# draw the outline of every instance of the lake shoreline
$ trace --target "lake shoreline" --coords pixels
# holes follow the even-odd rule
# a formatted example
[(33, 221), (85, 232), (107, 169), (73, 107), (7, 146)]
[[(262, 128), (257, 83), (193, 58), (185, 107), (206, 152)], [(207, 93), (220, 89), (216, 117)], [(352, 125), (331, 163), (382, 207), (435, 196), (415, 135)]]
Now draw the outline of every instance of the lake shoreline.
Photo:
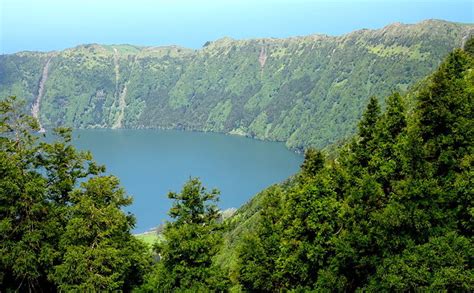
[(198, 177), (209, 190), (216, 188), (221, 191), (218, 207), (223, 210), (240, 207), (257, 193), (271, 185), (282, 181), (297, 172), (303, 160), (302, 156), (289, 150), (280, 142), (263, 141), (245, 137), (211, 132), (153, 129), (114, 129), (101, 128), (97, 129), (73, 129), (73, 145), (80, 150), (90, 150), (94, 155), (96, 162), (107, 166), (107, 174), (115, 175), (119, 178), (127, 194), (133, 196), (135, 202), (124, 210), (134, 214), (138, 221), (133, 233), (143, 233), (169, 219), (167, 215), (171, 202), (167, 197), (168, 192), (179, 192), (183, 184), (191, 177)]

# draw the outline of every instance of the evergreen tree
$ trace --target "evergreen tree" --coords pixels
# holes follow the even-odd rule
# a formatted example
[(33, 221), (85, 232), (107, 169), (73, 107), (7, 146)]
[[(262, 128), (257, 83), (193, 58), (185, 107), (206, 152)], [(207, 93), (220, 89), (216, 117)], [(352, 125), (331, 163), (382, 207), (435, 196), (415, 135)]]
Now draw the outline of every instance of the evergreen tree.
[(61, 228), (56, 219), (52, 215), (55, 208), (55, 204), (47, 200), (47, 181), (36, 169), (36, 155), (39, 149), (36, 143), (37, 138), (31, 133), (39, 129), (37, 121), (23, 113), (24, 103), (12, 96), (0, 101), (0, 245), (0, 291), (14, 290), (37, 291), (42, 289), (47, 290), (54, 287), (47, 276), (58, 257), (57, 237), (57, 229)]
[(396, 143), (396, 138), (403, 132), (407, 125), (405, 114), (405, 109), (401, 95), (397, 92), (395, 92), (386, 99), (387, 108), (381, 117), (380, 122), (380, 129), (377, 133), (379, 134), (378, 143), (383, 142), (387, 144), (392, 145)]
[(278, 186), (274, 186), (264, 192), (263, 196), (264, 198), (258, 220), (257, 227), (243, 236), (237, 249), (238, 259), (238, 281), (245, 290), (254, 291), (277, 291), (283, 287), (278, 276), (277, 261), (280, 256), (280, 246), (282, 230), (281, 219), (283, 213), (281, 203), (284, 194), (282, 189)]
[[(52, 143), (41, 142), (35, 132), (39, 129), (37, 121), (24, 113), (24, 107), (15, 97), (10, 97), (0, 102), (0, 291), (21, 290), (36, 291), (117, 289), (128, 290), (141, 282), (141, 276), (149, 266), (147, 249), (136, 241), (130, 233), (134, 219), (123, 214), (120, 207), (129, 203), (131, 199), (123, 197), (123, 192), (118, 187), (118, 181), (109, 177), (97, 177), (105, 169), (93, 161), (90, 153), (78, 152), (71, 144), (71, 131), (62, 127), (54, 132), (59, 136), (59, 140)], [(78, 189), (78, 183), (81, 179), (84, 190)]]
[(144, 290), (154, 291), (190, 290), (215, 290), (225, 285), (219, 276), (219, 271), (213, 265), (212, 259), (216, 254), (222, 241), (221, 225), (218, 221), (219, 214), (215, 203), (218, 199), (219, 192), (214, 189), (208, 193), (197, 178), (192, 178), (184, 185), (181, 193), (169, 192), (168, 197), (174, 201), (169, 214), (174, 221), (166, 224), (163, 234), (165, 240), (154, 247), (160, 258), (154, 272), (148, 277), (148, 284), (144, 286)]
[(93, 161), (92, 154), (87, 151), (77, 151), (72, 144), (72, 129), (60, 127), (53, 130), (53, 134), (57, 136), (59, 140), (52, 143), (42, 142), (39, 143), (40, 150), (37, 155), (37, 165), (45, 170), (48, 181), (48, 198), (57, 204), (63, 206), (67, 204), (70, 200), (69, 195), (77, 185), (78, 180), (85, 178), (92, 175), (99, 175), (105, 171), (105, 167), (100, 165)]
[(318, 277), (318, 272), (326, 267), (330, 258), (333, 254), (332, 237), (342, 229), (340, 218), (341, 205), (337, 198), (331, 178), (327, 169), (321, 169), (313, 177), (303, 179), (287, 192), (285, 199), (282, 203), (281, 228), (282, 233), (280, 247), (280, 256), (277, 261), (278, 275), (284, 288), (299, 289), (309, 289), (314, 287)]
[(470, 262), (474, 252), (472, 240), (466, 237), (460, 236), (453, 232), (441, 237), (436, 237), (432, 238), (426, 243), (418, 245), (410, 245), (399, 255), (387, 257), (379, 267), (371, 279), (367, 287), (367, 291), (422, 291), (437, 292), (441, 291), (454, 292), (468, 292), (472, 291), (474, 278), (473, 277), (474, 271)]
[(424, 159), (433, 164), (433, 175), (444, 176), (455, 169), (459, 159), (469, 152), (469, 148), (473, 143), (474, 131), (471, 123), (473, 116), (473, 95), (470, 90), (472, 85), (472, 73), (467, 69), (472, 68), (472, 58), (460, 50), (456, 50), (450, 54), (431, 78), (428, 85), (418, 96), (418, 129), (424, 145)]
[(417, 217), (411, 217), (410, 231), (421, 241), (427, 241), (429, 237), (442, 235), (448, 231), (457, 229), (467, 236), (472, 230), (472, 225), (466, 224), (473, 218), (469, 207), (472, 203), (472, 181), (469, 177), (472, 172), (472, 163), (474, 128), (474, 105), (473, 96), (474, 82), (472, 70), (474, 66), (473, 58), (460, 50), (455, 50), (446, 59), (439, 68), (430, 78), (427, 85), (417, 96), (417, 110), (413, 127), (409, 133), (409, 138), (419, 153), (405, 152), (406, 160), (416, 162), (409, 165), (417, 168), (406, 173), (414, 174), (399, 183), (398, 192), (405, 195), (405, 210)]
[(122, 213), (121, 208), (132, 203), (131, 197), (126, 197), (123, 189), (119, 187), (119, 182), (117, 178), (110, 176), (92, 178), (82, 184), (82, 189), (77, 189), (70, 194), (72, 205), (68, 212), (68, 221), (65, 231), (61, 236), (60, 245), (64, 252), (63, 261), (55, 267), (53, 278), (58, 285), (59, 289), (66, 291), (109, 291), (130, 289), (140, 283), (150, 264), (151, 256), (143, 252), (147, 249), (145, 245), (141, 243), (129, 233), (134, 224), (134, 216)]
[(417, 290), (440, 291), (472, 291), (474, 287), (472, 260), (473, 203), (474, 145), (473, 141), (474, 117), (474, 59), (469, 52), (455, 50), (425, 82), (410, 97), (416, 97), (408, 119), (402, 98), (397, 92), (388, 97), (386, 111), (381, 115), (376, 99), (372, 98), (361, 120), (357, 137), (349, 144), (343, 146), (334, 161), (324, 162), (314, 150), (308, 150), (299, 176), (280, 187), (276, 209), (263, 204), (258, 219), (261, 228), (252, 230), (240, 254), (240, 282), (245, 289), (273, 291), (293, 289), (323, 291), (412, 291)]
[(366, 109), (359, 123), (358, 130), (358, 136), (359, 140), (356, 146), (354, 151), (357, 159), (357, 163), (362, 167), (367, 167), (368, 162), (375, 148), (377, 147), (374, 141), (377, 135), (377, 123), (380, 117), (381, 110), (376, 97), (371, 97), (368, 104)]
[(315, 149), (314, 148), (310, 148), (305, 151), (305, 155), (303, 163), (301, 166), (301, 172), (303, 176), (315, 176), (324, 166), (325, 159), (323, 154)]
[(378, 146), (375, 142), (378, 135), (377, 133), (378, 129), (377, 125), (380, 118), (380, 114), (381, 110), (376, 97), (371, 97), (364, 113), (363, 114), (358, 126), (358, 132), (355, 138), (351, 142), (349, 146), (340, 158), (341, 161), (352, 175), (355, 178), (360, 176), (361, 172), (366, 172), (371, 157)]
[(387, 98), (387, 107), (385, 111), (381, 116), (377, 126), (377, 136), (374, 141), (377, 147), (371, 158), (369, 165), (370, 172), (376, 176), (377, 180), (382, 186), (387, 196), (392, 191), (391, 181), (397, 179), (401, 179), (402, 163), (402, 151), (398, 144), (405, 137), (407, 123), (405, 115), (405, 110), (402, 99), (399, 93), (394, 93)]

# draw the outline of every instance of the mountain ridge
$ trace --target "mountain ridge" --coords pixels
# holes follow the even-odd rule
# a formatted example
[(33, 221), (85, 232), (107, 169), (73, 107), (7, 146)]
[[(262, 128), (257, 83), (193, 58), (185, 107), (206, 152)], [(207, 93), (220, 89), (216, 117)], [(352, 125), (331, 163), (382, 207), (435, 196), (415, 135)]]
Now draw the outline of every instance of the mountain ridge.
[[(334, 34), (334, 35), (322, 33), (312, 33), (305, 35), (297, 35), (285, 37), (265, 37), (243, 38), (235, 38), (228, 36), (222, 36), (213, 41), (207, 41), (210, 43), (214, 43), (224, 39), (235, 41), (267, 40), (288, 40), (315, 37), (339, 38), (362, 32), (372, 31), (383, 31), (389, 28), (401, 26), (408, 27), (419, 26), (425, 24), (449, 24), (473, 26), (473, 24), (469, 23), (450, 21), (432, 18), (434, 19), (427, 19), (414, 23), (393, 22), (380, 28), (362, 28), (353, 30), (353, 31), (341, 34)], [(27, 53), (52, 53), (76, 49), (82, 47), (88, 46), (117, 47), (123, 47), (125, 46), (143, 50), (151, 49), (170, 48), (174, 48), (192, 51), (198, 51), (204, 48), (205, 44), (198, 48), (194, 48), (183, 46), (178, 44), (150, 45), (135, 45), (131, 43), (109, 43), (109, 44), (93, 42), (94, 43), (85, 43), (61, 49), (53, 50), (24, 50), (10, 53), (0, 54), (1, 55), (13, 55)]]
[(39, 110), (40, 121), (48, 128), (63, 125), (80, 128), (168, 128), (201, 131), (209, 131), (243, 135), (259, 139), (285, 142), (289, 148), (301, 150), (309, 146), (324, 147), (350, 137), (370, 95), (385, 96), (393, 91), (404, 91), (435, 68), (446, 54), (454, 48), (461, 46), (463, 37), (473, 33), (473, 24), (458, 24), (445, 21), (430, 20), (414, 24), (392, 24), (376, 30), (360, 30), (339, 36), (313, 35), (281, 39), (269, 38), (238, 40), (223, 37), (196, 50), (175, 46), (149, 46), (88, 44), (53, 52), (23, 52), (0, 56), (0, 96), (14, 95), (26, 98), (30, 108), (39, 92), (39, 82), (47, 60), (51, 58), (50, 68)]

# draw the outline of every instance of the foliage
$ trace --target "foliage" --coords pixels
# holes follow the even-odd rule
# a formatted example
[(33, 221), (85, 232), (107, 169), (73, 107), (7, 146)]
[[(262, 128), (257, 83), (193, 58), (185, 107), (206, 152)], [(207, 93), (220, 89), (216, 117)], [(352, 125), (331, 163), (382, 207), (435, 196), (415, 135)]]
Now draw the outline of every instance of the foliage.
[(466, 51), (454, 50), (414, 94), (414, 109), (406, 109), (404, 98), (395, 91), (387, 99), (385, 112), (381, 113), (376, 98), (371, 98), (359, 124), (359, 130), (355, 138), (340, 149), (339, 154), (333, 159), (322, 160), (321, 153), (308, 149), (300, 174), (288, 184), (270, 188), (254, 201), (237, 212), (237, 217), (250, 211), (246, 218), (256, 222), (252, 225), (243, 219), (231, 225), (228, 235), (242, 239), (232, 246), (236, 254), (225, 252), (237, 258), (237, 262), (230, 262), (229, 272), (237, 272), (237, 277), (232, 281), (244, 291), (283, 291), (287, 290), (344, 291), (472, 291), (474, 287), (474, 273), (471, 261), (474, 256), (472, 248), (473, 173), (474, 85), (473, 72), (474, 56)]
[(214, 202), (218, 200), (219, 191), (215, 190), (208, 192), (198, 179), (192, 178), (184, 185), (181, 193), (170, 192), (167, 196), (175, 201), (168, 214), (175, 220), (166, 224), (163, 233), (163, 241), (155, 244), (155, 249), (160, 258), (152, 272), (148, 277), (147, 283), (142, 287), (143, 291), (166, 291), (179, 290), (204, 291), (220, 289), (225, 285), (225, 280), (219, 277), (219, 272), (212, 262), (213, 257), (217, 252), (222, 241), (221, 226), (218, 222), (219, 214)]
[(131, 204), (131, 199), (124, 196), (123, 190), (118, 187), (118, 178), (100, 175), (105, 169), (93, 161), (90, 153), (77, 151), (71, 144), (71, 134), (69, 129), (61, 128), (55, 130), (60, 139), (52, 143), (45, 142), (34, 133), (39, 129), (37, 121), (23, 113), (24, 107), (13, 96), (0, 101), (0, 238), (0, 285), (0, 291), (43, 291), (65, 290), (69, 291), (96, 290), (128, 290), (140, 283), (150, 264), (150, 257), (145, 247), (129, 233), (134, 224), (134, 216), (123, 214), (121, 207)]
[(313, 148), (310, 148), (305, 151), (304, 161), (302, 165), (301, 166), (301, 172), (303, 176), (315, 176), (324, 166), (325, 159), (324, 155), (320, 152)]
[(460, 236), (453, 232), (444, 236), (432, 238), (426, 243), (415, 246), (410, 246), (404, 250), (401, 254), (394, 257), (389, 257), (384, 260), (371, 280), (368, 286), (369, 291), (375, 290), (400, 291), (427, 290), (425, 291), (471, 291), (473, 287), (473, 273), (469, 258), (474, 255), (472, 240), (464, 236)]
[(108, 176), (92, 178), (81, 184), (82, 190), (75, 190), (71, 195), (71, 201), (73, 205), (69, 210), (69, 221), (60, 240), (60, 246), (64, 251), (63, 262), (55, 268), (54, 278), (59, 285), (60, 289), (67, 291), (82, 291), (130, 289), (134, 282), (140, 281), (133, 278), (141, 278), (150, 261), (143, 252), (146, 251), (146, 247), (129, 233), (134, 224), (134, 218), (130, 215), (126, 215), (121, 211), (121, 207), (131, 204), (131, 198), (124, 197), (124, 190), (118, 187), (119, 183), (117, 178)]
[[(321, 148), (351, 137), (357, 128), (357, 123), (370, 96), (384, 97), (394, 91), (406, 91), (412, 84), (432, 71), (452, 49), (461, 45), (462, 40), (472, 29), (472, 25), (430, 20), (413, 25), (394, 24), (378, 30), (362, 30), (338, 37), (320, 35), (283, 39), (234, 40), (226, 38), (207, 43), (203, 48), (196, 51), (177, 47), (137, 47), (126, 45), (109, 46), (103, 45), (85, 45), (55, 53), (37, 53), (23, 52), (11, 55), (0, 56), (0, 96), (15, 95), (27, 97), (30, 106), (38, 94), (38, 83), (48, 59), (50, 64), (40, 105), (40, 120), (44, 127), (66, 126), (78, 128), (113, 127), (138, 128), (172, 128), (240, 134), (267, 140), (284, 141), (288, 147), (301, 151), (311, 146)], [(265, 53), (265, 63), (259, 62), (261, 52)]]
[[(212, 291), (418, 291), (474, 291), (473, 247), (474, 133), (474, 57), (468, 40), (464, 50), (456, 49), (445, 58), (436, 71), (405, 97), (394, 91), (387, 98), (383, 112), (376, 97), (369, 98), (355, 137), (342, 146), (330, 158), (313, 148), (307, 149), (300, 173), (284, 182), (264, 190), (223, 223), (215, 204), (220, 193), (216, 190), (207, 191), (198, 179), (190, 179), (179, 193), (170, 192), (168, 197), (174, 201), (169, 213), (173, 221), (166, 223), (160, 239), (154, 246), (155, 264), (147, 246), (129, 233), (134, 224), (134, 217), (121, 209), (131, 203), (115, 176), (103, 176), (104, 168), (93, 161), (90, 153), (77, 151), (71, 144), (71, 131), (66, 128), (55, 129), (58, 141), (48, 143), (38, 137), (39, 122), (24, 113), (25, 106), (12, 96), (0, 101), (0, 291), (129, 291), (133, 289), (146, 292), (165, 291), (207, 292)], [(248, 110), (260, 112), (257, 122), (253, 121), (255, 134), (271, 130), (264, 122), (274, 115), (261, 109), (272, 104), (262, 96), (241, 106)], [(234, 117), (234, 103), (226, 101), (217, 107), (211, 120), (220, 127), (226, 123), (224, 117)], [(397, 45), (383, 46), (376, 45), (370, 50), (379, 56), (391, 57), (408, 51)], [(192, 96), (173, 93), (172, 107), (177, 111), (192, 104)], [(208, 54), (206, 50), (237, 49), (229, 39), (222, 39), (219, 44), (209, 43), (198, 55)], [(89, 47), (106, 57), (114, 48)], [(309, 82), (305, 74), (295, 82), (305, 90)], [(142, 54), (139, 48), (124, 46), (123, 52)], [(427, 57), (425, 52), (409, 54), (416, 60)], [(179, 49), (168, 49), (167, 55), (180, 55)], [(210, 70), (210, 74), (218, 84), (221, 76)], [(85, 66), (98, 66), (99, 60), (92, 59)], [(159, 50), (148, 54), (165, 59)]]

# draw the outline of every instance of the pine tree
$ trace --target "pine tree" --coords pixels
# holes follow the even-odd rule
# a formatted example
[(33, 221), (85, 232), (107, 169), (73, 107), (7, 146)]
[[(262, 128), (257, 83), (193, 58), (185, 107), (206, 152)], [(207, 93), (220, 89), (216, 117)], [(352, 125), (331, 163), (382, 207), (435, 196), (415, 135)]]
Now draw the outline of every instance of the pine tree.
[(398, 147), (399, 142), (404, 136), (406, 132), (407, 123), (405, 115), (405, 110), (401, 95), (396, 92), (389, 96), (386, 103), (387, 107), (385, 111), (381, 116), (378, 122), (375, 143), (377, 147), (373, 154), (369, 163), (369, 167), (370, 173), (375, 175), (378, 182), (382, 184), (384, 191), (387, 195), (392, 191), (391, 181), (401, 178), (402, 162), (402, 156), (400, 147)]
[(271, 194), (278, 209), (262, 204), (258, 220), (259, 228), (251, 230), (240, 254), (240, 282), (246, 290), (283, 291), (287, 290), (344, 291), (473, 291), (472, 246), (473, 216), (474, 132), (474, 59), (469, 52), (454, 50), (441, 65), (410, 97), (417, 98), (407, 117), (402, 97), (396, 93), (387, 98), (387, 110), (381, 115), (376, 99), (372, 97), (359, 125), (359, 132), (354, 140), (342, 148), (333, 162), (323, 162), (315, 151), (307, 152), (300, 174), (279, 187), (281, 192)]
[[(38, 123), (34, 118), (24, 114), (24, 106), (13, 96), (0, 102), (0, 291), (36, 291), (117, 289), (129, 290), (141, 281), (140, 275), (144, 274), (149, 266), (149, 258), (146, 247), (138, 243), (129, 232), (133, 222), (131, 217), (122, 213), (120, 206), (129, 203), (130, 199), (119, 199), (123, 194), (118, 187), (118, 181), (107, 177), (97, 177), (104, 169), (93, 161), (90, 153), (78, 152), (71, 144), (71, 130), (59, 127), (55, 132), (60, 139), (52, 143), (41, 142), (35, 133), (38, 129)], [(77, 189), (81, 179), (85, 190)]]
[(380, 120), (381, 128), (378, 132), (380, 138), (378, 142), (381, 140), (386, 143), (391, 142), (393, 145), (396, 141), (397, 136), (403, 132), (407, 125), (405, 114), (405, 109), (401, 95), (397, 91), (389, 96), (386, 101), (387, 107)]
[(277, 291), (283, 287), (278, 276), (277, 260), (280, 256), (280, 247), (282, 230), (281, 221), (283, 212), (282, 210), (283, 190), (278, 186), (273, 186), (259, 196), (264, 197), (256, 228), (243, 235), (241, 240), (237, 249), (238, 259), (238, 281), (245, 290), (252, 291)]
[(411, 245), (400, 254), (388, 256), (378, 268), (376, 273), (371, 277), (368, 285), (365, 290), (369, 292), (378, 291), (414, 291), (437, 292), (441, 291), (454, 292), (470, 292), (473, 288), (473, 279), (472, 275), (474, 272), (470, 263), (470, 259), (474, 254), (472, 239), (458, 235), (457, 233), (451, 232), (444, 236), (430, 238), (428, 242), (418, 245)]
[(371, 97), (364, 113), (358, 125), (358, 132), (355, 140), (353, 140), (347, 162), (345, 164), (350, 167), (351, 171), (355, 175), (360, 173), (362, 169), (367, 168), (370, 158), (377, 146), (375, 140), (377, 136), (377, 125), (380, 115), (381, 110), (376, 97)]
[(53, 278), (58, 285), (59, 289), (66, 291), (109, 291), (129, 289), (141, 283), (143, 275), (147, 273), (146, 269), (150, 264), (151, 256), (146, 253), (146, 246), (133, 237), (130, 232), (134, 225), (134, 217), (123, 213), (121, 208), (132, 203), (131, 197), (126, 197), (123, 189), (119, 187), (119, 180), (112, 176), (94, 177), (83, 184), (81, 189), (77, 189), (70, 194), (72, 205), (68, 212), (68, 221), (65, 231), (61, 236), (60, 245), (64, 252), (63, 261), (55, 267)]
[(312, 288), (317, 281), (318, 271), (325, 268), (334, 251), (330, 240), (342, 227), (339, 216), (341, 205), (334, 190), (334, 185), (328, 169), (320, 169), (317, 174), (299, 181), (296, 185), (288, 190), (282, 203), (281, 230), (280, 256), (277, 261), (278, 273), (284, 288), (295, 289)]
[(472, 73), (467, 69), (472, 68), (472, 58), (460, 50), (450, 53), (438, 70), (432, 76), (427, 87), (418, 95), (418, 129), (424, 145), (424, 157), (428, 162), (433, 163), (433, 172), (439, 176), (444, 176), (457, 167), (455, 162), (469, 152), (469, 148), (473, 143), (474, 131), (471, 123), (473, 115), (473, 94), (469, 90), (472, 86)]
[(315, 149), (314, 148), (310, 148), (305, 151), (304, 161), (302, 165), (301, 166), (301, 172), (303, 176), (306, 176), (311, 177), (316, 175), (324, 166), (325, 159), (323, 154)]
[(368, 153), (373, 147), (373, 142), (376, 136), (376, 125), (380, 117), (381, 110), (378, 102), (377, 98), (372, 96), (369, 100), (367, 107), (359, 123), (358, 131), (358, 135), (360, 139), (359, 145)]
[(37, 121), (23, 113), (24, 103), (15, 97), (8, 97), (0, 102), (0, 272), (0, 291), (16, 290), (31, 291), (54, 288), (53, 284), (48, 280), (47, 275), (57, 257), (56, 235), (57, 223), (56, 219), (52, 217), (50, 211), (54, 209), (54, 205), (46, 200), (47, 196), (47, 181), (35, 169), (38, 148), (36, 144), (37, 138), (31, 133), (39, 129)]
[(183, 187), (181, 193), (169, 192), (168, 197), (174, 201), (169, 214), (174, 221), (166, 224), (163, 234), (165, 240), (154, 248), (161, 258), (154, 272), (150, 275), (145, 290), (154, 290), (159, 289), (165, 291), (188, 289), (193, 290), (214, 290), (224, 285), (219, 277), (219, 272), (213, 265), (212, 259), (217, 252), (222, 241), (221, 225), (218, 221), (219, 213), (215, 203), (218, 199), (219, 191), (214, 189), (208, 193), (197, 178), (189, 180)]

